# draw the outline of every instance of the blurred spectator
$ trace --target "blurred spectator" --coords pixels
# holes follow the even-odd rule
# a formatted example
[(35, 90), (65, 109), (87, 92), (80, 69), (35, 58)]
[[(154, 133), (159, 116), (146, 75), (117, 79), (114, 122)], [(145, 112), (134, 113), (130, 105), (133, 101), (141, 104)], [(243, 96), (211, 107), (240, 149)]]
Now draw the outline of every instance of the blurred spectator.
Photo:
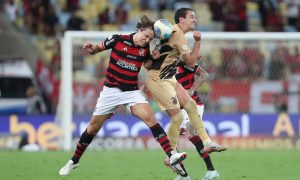
[(284, 83), (283, 85), (283, 89), (282, 92), (274, 94), (273, 97), (273, 103), (277, 112), (287, 112), (288, 110), (288, 96), (290, 95), (289, 92), (288, 88), (288, 84)]
[(270, 1), (272, 0), (257, 0), (259, 1), (255, 1), (258, 3), (260, 15), (261, 15), (261, 21), (262, 27), (266, 28), (267, 24), (268, 13), (271, 11), (275, 11), (275, 9), (274, 4)]
[(248, 74), (247, 75), (248, 68), (247, 70), (247, 65), (244, 60), (239, 54), (235, 54), (231, 62), (228, 64), (227, 69), (226, 71), (230, 78), (235, 79), (241, 79), (245, 78)]
[[(300, 22), (299, 23), (300, 19), (299, 20), (300, 12), (300, 1), (298, 0), (285, 0), (287, 8), (287, 13), (288, 25), (292, 26), (296, 28), (297, 28), (297, 27)], [(299, 28), (298, 31), (300, 30)]]
[(29, 32), (29, 33), (34, 34), (38, 34), (40, 29), (40, 24), (42, 17), (42, 9), (39, 1), (37, 0), (30, 1), (24, 0), (24, 4), (23, 4), (25, 15), (25, 23), (26, 27)]
[(70, 12), (73, 12), (79, 9), (79, 0), (67, 0), (66, 3), (66, 10)]
[(98, 22), (100, 26), (107, 24), (109, 24), (111, 22), (110, 15), (110, 11), (109, 7), (106, 7), (103, 12), (100, 13), (98, 17)]
[(279, 80), (283, 79), (284, 67), (284, 62), (283, 64), (284, 59), (282, 58), (284, 58), (283, 54), (282, 49), (278, 48), (276, 48), (275, 52), (271, 54), (271, 61), (268, 68), (269, 74), (268, 79), (271, 80)]
[(235, 4), (236, 8), (236, 13), (238, 14), (239, 20), (239, 26), (238, 31), (240, 31), (244, 32), (248, 31), (248, 27), (247, 10), (247, 0), (234, 0), (236, 1), (231, 2)]
[(157, 4), (158, 2), (157, 6), (158, 4), (158, 17), (160, 18), (164, 18), (162, 14), (163, 11), (167, 9), (167, 4), (168, 6), (167, 1), (168, 0), (158, 0)]
[(283, 30), (283, 24), (284, 26), (283, 18), (277, 10), (271, 10), (268, 12), (268, 16), (266, 22), (266, 31), (275, 32), (282, 32)]
[(85, 22), (82, 18), (77, 15), (77, 11), (73, 11), (71, 16), (69, 20), (68, 21), (67, 26), (67, 30), (83, 30), (83, 27)]
[(159, 12), (163, 11), (167, 9), (167, 0), (158, 0), (158, 8)]
[(4, 10), (3, 9), (4, 3), (5, 0), (0, 0), (0, 11)]
[(51, 7), (52, 5), (50, 1), (52, 0), (42, 0), (40, 3), (42, 7), (43, 7), (45, 12), (47, 12), (51, 9), (49, 8), (53, 8)]
[(28, 99), (27, 110), (27, 114), (44, 114), (48, 111), (47, 110), (42, 98), (38, 95), (36, 90), (33, 86), (29, 86), (26, 91), (26, 95)]
[(140, 0), (140, 4), (141, 10), (148, 10), (149, 8), (149, 1), (147, 0)]
[(123, 1), (118, 5), (117, 6), (115, 10), (115, 24), (119, 25), (124, 24), (126, 24), (128, 21), (128, 12), (125, 7), (125, 2)]
[(5, 11), (11, 21), (14, 22), (16, 21), (18, 15), (17, 8), (13, 0), (7, 0), (5, 4)]
[(50, 6), (48, 10), (48, 11), (45, 12), (43, 20), (44, 24), (44, 34), (48, 36), (54, 36), (56, 35), (56, 31), (58, 23), (58, 18), (56, 14), (54, 6)]
[(61, 55), (60, 42), (57, 40), (55, 43), (55, 44), (53, 48), (52, 46), (54, 53), (51, 60), (50, 67), (53, 72), (54, 72), (57, 77), (59, 77), (59, 75), (61, 68)]
[[(246, 59), (246, 63), (248, 68), (248, 77), (253, 79), (257, 79), (261, 78), (263, 74), (264, 60), (263, 54), (256, 48), (246, 47), (248, 48), (245, 48), (240, 52), (244, 59)], [(255, 43), (254, 41), (253, 43)], [(250, 46), (250, 43), (249, 44)]]
[(224, 4), (225, 6), (225, 1), (223, 0), (210, 0), (208, 1), (210, 10), (212, 14), (212, 20), (214, 21), (218, 21), (216, 22), (222, 21), (224, 16), (223, 10)]
[(228, 2), (223, 8), (224, 10), (224, 16), (223, 18), (225, 26), (224, 29), (226, 31), (237, 31), (239, 30), (240, 22), (240, 18), (236, 11), (236, 6), (233, 4)]
[(298, 46), (295, 46), (294, 49), (294, 53), (289, 55), (287, 59), (286, 63), (290, 70), (291, 74), (291, 78), (295, 80), (300, 80), (300, 51)]

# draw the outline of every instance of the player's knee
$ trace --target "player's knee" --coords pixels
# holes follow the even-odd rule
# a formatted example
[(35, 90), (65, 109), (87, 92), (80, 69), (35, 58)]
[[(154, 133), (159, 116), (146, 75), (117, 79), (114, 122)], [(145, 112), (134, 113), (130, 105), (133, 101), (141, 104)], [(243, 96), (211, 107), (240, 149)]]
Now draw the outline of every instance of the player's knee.
[(176, 108), (174, 109), (170, 109), (166, 110), (166, 111), (170, 118), (171, 117), (175, 116), (180, 113), (181, 113), (181, 109), (180, 108)]
[(149, 127), (151, 127), (158, 123), (158, 122), (155, 117), (153, 113), (152, 115), (146, 116), (143, 118), (144, 123)]

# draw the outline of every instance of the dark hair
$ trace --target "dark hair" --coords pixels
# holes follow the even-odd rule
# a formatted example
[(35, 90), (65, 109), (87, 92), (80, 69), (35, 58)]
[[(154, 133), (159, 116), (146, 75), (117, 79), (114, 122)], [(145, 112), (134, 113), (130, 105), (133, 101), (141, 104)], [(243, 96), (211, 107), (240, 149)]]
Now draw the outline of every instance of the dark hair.
[(181, 8), (177, 10), (176, 11), (174, 17), (175, 23), (178, 24), (179, 22), (179, 20), (182, 16), (182, 18), (186, 18), (187, 12), (188, 11), (193, 11), (194, 13), (194, 10), (190, 8)]
[(154, 21), (147, 16), (143, 14), (140, 19), (140, 22), (137, 23), (136, 28), (138, 31), (139, 29), (143, 31), (144, 30), (147, 28), (150, 28), (152, 31), (154, 28), (153, 29)]

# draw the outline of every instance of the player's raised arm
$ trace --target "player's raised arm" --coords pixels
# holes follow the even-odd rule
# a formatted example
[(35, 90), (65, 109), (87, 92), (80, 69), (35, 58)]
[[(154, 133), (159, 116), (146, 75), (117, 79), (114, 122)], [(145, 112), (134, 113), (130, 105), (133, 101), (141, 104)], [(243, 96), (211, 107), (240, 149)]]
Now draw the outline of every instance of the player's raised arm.
[(184, 53), (182, 54), (182, 58), (187, 65), (193, 67), (194, 67), (197, 61), (197, 60), (200, 56), (201, 37), (201, 33), (197, 31), (195, 31), (193, 35), (195, 41), (193, 47), (192, 51), (190, 52)]

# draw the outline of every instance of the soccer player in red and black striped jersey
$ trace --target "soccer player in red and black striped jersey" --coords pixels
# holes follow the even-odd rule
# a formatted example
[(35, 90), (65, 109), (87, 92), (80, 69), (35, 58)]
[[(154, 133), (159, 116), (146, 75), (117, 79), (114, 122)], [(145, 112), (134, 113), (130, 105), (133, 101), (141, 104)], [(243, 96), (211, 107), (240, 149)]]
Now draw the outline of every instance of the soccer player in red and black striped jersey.
[[(177, 80), (182, 86), (190, 95), (197, 105), (197, 109), (200, 116), (203, 117), (204, 108), (204, 104), (197, 92), (196, 90), (207, 80), (208, 76), (209, 76), (207, 72), (198, 65), (197, 64), (192, 68), (186, 64), (184, 62), (180, 61), (177, 66), (177, 71), (176, 76), (175, 74)], [(190, 124), (190, 121), (187, 112), (183, 109), (182, 108), (183, 117), (184, 115), (184, 120), (181, 126), (181, 134), (183, 129), (187, 129), (187, 132), (189, 140), (193, 143), (197, 150), (197, 151), (202, 159), (203, 158), (207, 168), (207, 171), (203, 179), (214, 179), (218, 177), (219, 177), (219, 173), (214, 169), (212, 162), (208, 153), (203, 150), (204, 146), (202, 141), (199, 136), (195, 134), (194, 130)]]
[(84, 152), (95, 136), (101, 128), (105, 121), (111, 117), (118, 106), (123, 105), (129, 106), (132, 114), (142, 120), (150, 129), (154, 137), (159, 143), (169, 158), (171, 164), (176, 165), (186, 157), (186, 153), (178, 153), (172, 149), (167, 134), (155, 118), (153, 111), (138, 87), (138, 74), (144, 62), (150, 59), (148, 44), (154, 36), (153, 25), (155, 23), (146, 16), (142, 16), (140, 21), (135, 28), (137, 28), (136, 32), (129, 35), (114, 35), (109, 37), (100, 44), (87, 42), (82, 47), (91, 54), (94, 54), (111, 48), (110, 62), (106, 72), (106, 80), (102, 92), (101, 92), (94, 110), (93, 115), (86, 129), (83, 133), (80, 138), (73, 156), (67, 163), (65, 166), (60, 169), (59, 174), (63, 176), (69, 175), (70, 171), (79, 166), (79, 161)]

